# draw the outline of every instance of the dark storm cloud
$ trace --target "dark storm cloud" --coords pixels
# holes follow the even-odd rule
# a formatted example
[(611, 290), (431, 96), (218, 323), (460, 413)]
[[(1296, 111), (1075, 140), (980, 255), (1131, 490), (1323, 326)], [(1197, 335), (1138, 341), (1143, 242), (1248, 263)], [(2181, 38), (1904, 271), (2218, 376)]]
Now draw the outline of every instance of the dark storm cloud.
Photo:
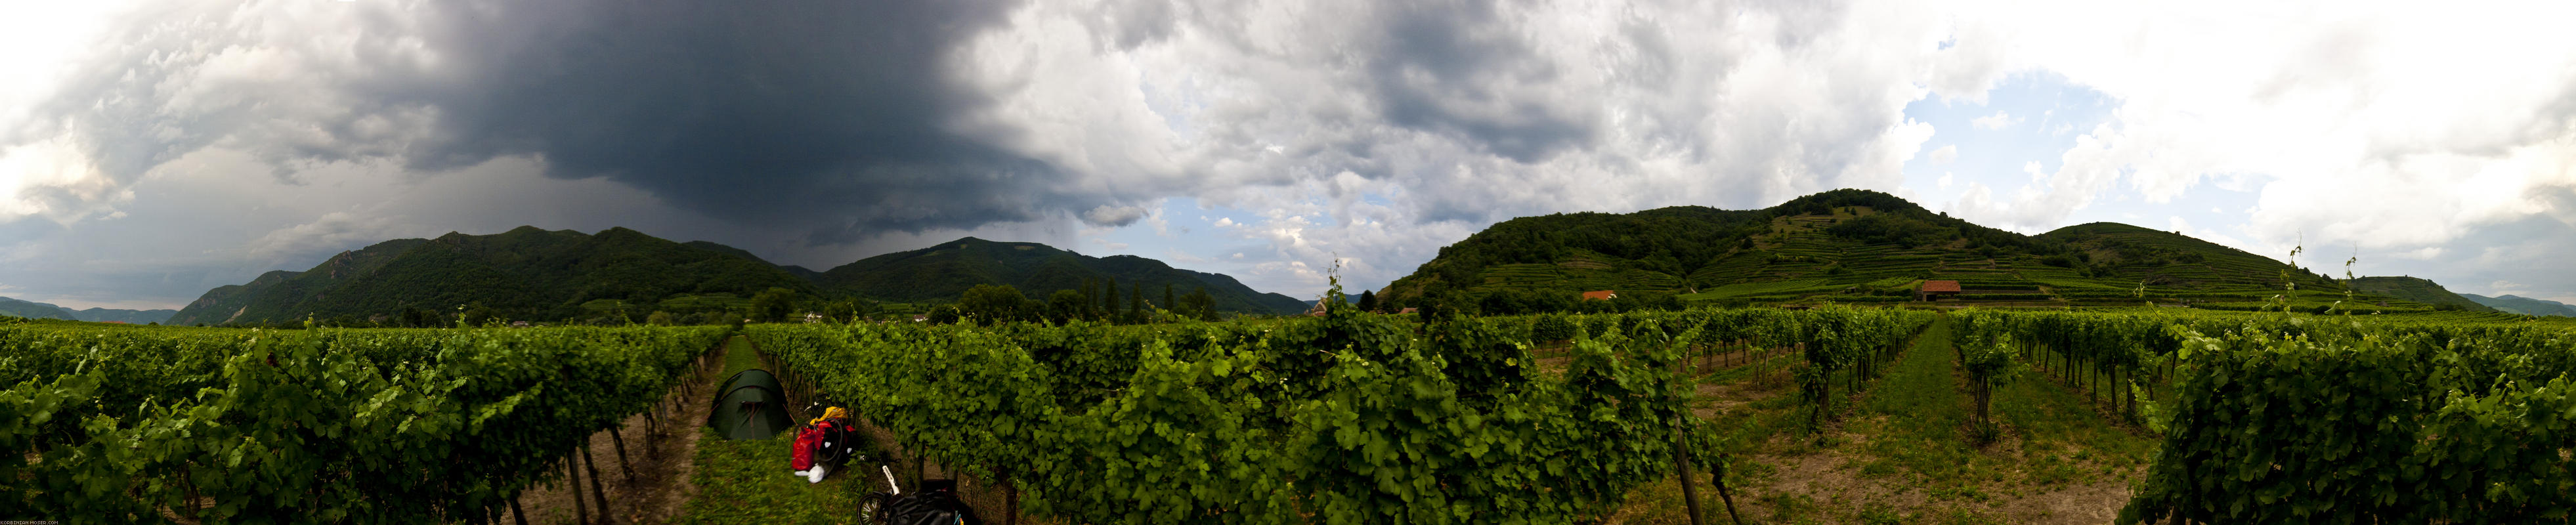
[(1533, 100), (1508, 91), (1511, 86), (1550, 84), (1559, 74), (1558, 65), (1540, 58), (1514, 27), (1498, 19), (1494, 1), (1471, 1), (1454, 3), (1397, 5), (1387, 7), (1386, 45), (1370, 60), (1369, 69), (1383, 117), (1393, 124), (1448, 135), (1476, 144), (1492, 153), (1524, 163), (1543, 161), (1565, 149), (1587, 147), (1595, 138), (1597, 122), (1551, 100)]
[(964, 39), (993, 24), (1013, 7), (1005, 2), (854, 2), (830, 0), (777, 0), (750, 2), (503, 2), (461, 12), (444, 36), (453, 51), (480, 62), (463, 90), (439, 101), (451, 139), (418, 160), (425, 167), (452, 167), (503, 154), (540, 153), (558, 178), (605, 177), (643, 188), (677, 204), (711, 214), (800, 227), (824, 220), (816, 239), (828, 242), (872, 229), (916, 230), (1027, 220), (1040, 210), (1078, 206), (1047, 201), (1048, 165), (988, 146), (989, 137), (962, 136), (949, 120), (986, 102), (978, 93), (953, 86), (944, 59)]
[[(1091, 210), (1100, 198), (1059, 189), (1059, 169), (998, 146), (1010, 132), (962, 126), (957, 119), (990, 103), (983, 93), (959, 85), (949, 65), (962, 42), (994, 26), (1016, 7), (1012, 1), (902, 1), (766, 0), (749, 2), (548, 0), (419, 4), (409, 11), (378, 5), (359, 20), (341, 60), (317, 59), (344, 51), (308, 52), (287, 75), (346, 106), (306, 115), (281, 115), (265, 101), (233, 101), (183, 89), (206, 81), (223, 52), (195, 67), (166, 69), (162, 79), (132, 77), (190, 48), (219, 48), (244, 27), (196, 27), (182, 19), (132, 24), (131, 42), (116, 59), (92, 65), (86, 85), (54, 104), (55, 114), (87, 116), (101, 168), (121, 181), (201, 147), (229, 142), (278, 163), (281, 175), (297, 165), (393, 157), (414, 173), (440, 173), (515, 154), (543, 158), (549, 176), (568, 179), (603, 177), (648, 191), (679, 207), (754, 225), (811, 230), (815, 242), (837, 242), (887, 230), (962, 228)], [(414, 42), (427, 48), (427, 59), (404, 54)]]

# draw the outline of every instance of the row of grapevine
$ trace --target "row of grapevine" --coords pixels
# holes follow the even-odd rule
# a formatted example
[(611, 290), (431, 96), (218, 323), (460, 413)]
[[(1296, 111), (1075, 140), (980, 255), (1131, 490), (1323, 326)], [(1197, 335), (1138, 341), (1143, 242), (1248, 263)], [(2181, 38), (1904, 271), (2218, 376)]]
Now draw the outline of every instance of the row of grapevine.
[(508, 508), (515, 495), (564, 471), (565, 461), (590, 435), (658, 404), (730, 331), (726, 328), (563, 328), (450, 330), (326, 330), (296, 331), (82, 328), (20, 324), (0, 327), (0, 447), (0, 499), (0, 508), (29, 510), (70, 523), (160, 521), (165, 510), (207, 523), (344, 522), (391, 523), (482, 521)]
[[(1931, 314), (1839, 309), (1810, 312), (1756, 310), (1577, 316), (1554, 328), (1515, 318), (1464, 319), (1418, 326), (1334, 308), (1321, 319), (1289, 322), (1132, 327), (1013, 325), (990, 327), (891, 325), (750, 327), (754, 346), (898, 437), (904, 446), (946, 466), (1012, 485), (1032, 513), (1089, 523), (1563, 522), (1606, 512), (1632, 487), (1673, 473), (1675, 425), (1685, 424), (1692, 386), (1678, 365), (1689, 352), (1722, 340), (1805, 346), (1825, 363), (1863, 362), (1908, 336)], [(1570, 341), (1563, 373), (1539, 373), (1530, 351), (1534, 331), (1562, 330)]]
[(2338, 318), (2296, 316), (2176, 325), (2171, 331), (2183, 341), (2164, 449), (2127, 516), (2151, 520), (2172, 517), (2188, 522), (2568, 523), (2576, 497), (2576, 402), (2569, 389), (2576, 386), (2576, 331), (2534, 325), (2375, 323)]
[(1539, 316), (1529, 321), (1534, 336), (1543, 338), (1565, 329), (1552, 327), (1562, 324), (1599, 330), (1651, 321), (1671, 331), (1698, 329), (1697, 335), (1684, 347), (1685, 358), (1696, 358), (1706, 353), (1722, 352), (1748, 345), (1759, 348), (1797, 348), (1805, 365), (1795, 373), (1803, 395), (1814, 404), (1810, 419), (1811, 427), (1820, 424), (1824, 415), (1832, 411), (1833, 385), (1839, 381), (1849, 390), (1857, 390), (1862, 383), (1883, 374), (1882, 366), (1894, 358), (1912, 338), (1937, 317), (1936, 313), (1914, 310), (1829, 306), (1812, 310), (1752, 309), (1705, 309), (1670, 312), (1568, 316)]
[(2576, 404), (2567, 389), (2576, 386), (2576, 329), (2533, 323), (2470, 323), (2361, 316), (1973, 311), (1962, 314), (1962, 356), (1980, 352), (1996, 369), (2009, 369), (2022, 348), (2039, 349), (2031, 361), (2059, 370), (2089, 373), (2056, 377), (2089, 390), (2085, 376), (2110, 380), (2116, 392), (2166, 392), (2145, 403), (2145, 422), (2164, 433), (2164, 448), (2124, 518), (2131, 521), (2248, 522), (2565, 523), (2576, 500)]

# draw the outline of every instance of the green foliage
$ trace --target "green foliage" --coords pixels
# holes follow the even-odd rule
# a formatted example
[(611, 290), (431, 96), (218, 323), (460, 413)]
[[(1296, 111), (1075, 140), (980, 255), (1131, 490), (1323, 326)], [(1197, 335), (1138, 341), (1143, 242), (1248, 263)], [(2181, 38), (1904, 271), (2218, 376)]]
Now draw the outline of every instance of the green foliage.
[(771, 288), (753, 296), (750, 311), (751, 318), (763, 322), (781, 322), (790, 320), (790, 317), (796, 315), (795, 305), (797, 298), (796, 292), (785, 288)]
[(968, 290), (959, 298), (956, 308), (962, 316), (983, 324), (993, 324), (1035, 319), (1039, 317), (1036, 307), (1018, 290), (1009, 286), (979, 285)]
[(2163, 456), (2124, 517), (2153, 520), (2169, 516), (2204, 522), (2564, 522), (2576, 505), (2576, 466), (2566, 451), (2576, 448), (2576, 406), (2567, 395), (2576, 360), (2567, 330), (2526, 326), (2416, 326), (2298, 317), (2264, 317), (2173, 328), (2185, 341), (2185, 358)]
[(442, 516), (478, 516), (505, 507), (508, 498), (562, 471), (562, 460), (593, 432), (646, 409), (676, 385), (684, 370), (727, 332), (718, 328), (216, 331), (108, 330), (0, 325), (0, 344), (15, 358), (1, 361), (0, 424), (0, 476), (0, 508), (45, 510), (73, 522), (161, 521), (157, 507), (179, 506), (193, 495), (216, 503), (193, 518), (208, 522), (295, 522), (434, 523)]
[(1578, 339), (1562, 376), (1533, 374), (1527, 333), (1516, 324), (1464, 318), (1428, 327), (1427, 338), (1382, 316), (1360, 314), (1330, 293), (1327, 316), (1280, 323), (1105, 326), (1081, 322), (1060, 326), (1017, 324), (979, 327), (914, 325), (754, 326), (747, 331), (759, 347), (896, 434), (905, 446), (945, 465), (1020, 485), (1028, 510), (1074, 523), (1563, 522), (1605, 514), (1633, 487), (1669, 475), (1671, 425), (1681, 419), (1690, 389), (1673, 365), (1705, 326), (1718, 326), (1721, 318), (1678, 313), (1614, 320)]
[[(2178, 520), (2203, 523), (2348, 522), (2554, 522), (2567, 520), (2576, 482), (2567, 451), (2576, 449), (2576, 407), (2566, 400), (2567, 378), (2576, 371), (2576, 329), (2536, 323), (2497, 323), (2462, 317), (2416, 316), (2372, 318), (2284, 313), (2265, 314), (1963, 311), (1963, 359), (1980, 346), (2021, 351), (2015, 362), (2045, 364), (2051, 377), (2088, 392), (2109, 391), (2105, 404), (2122, 409), (2121, 397), (2142, 398), (2132, 410), (2163, 437), (2162, 450), (2123, 522)], [(2144, 401), (2162, 389), (2162, 400)]]
[(2007, 325), (2012, 321), (2004, 316), (1971, 310), (1956, 315), (1962, 336), (1956, 338), (1961, 370), (1967, 375), (1976, 408), (1975, 421), (1983, 438), (1992, 439), (1998, 431), (1991, 418), (1991, 400), (1995, 391), (2012, 383), (2027, 366), (2023, 361), (2020, 348), (2014, 341), (2014, 332)]

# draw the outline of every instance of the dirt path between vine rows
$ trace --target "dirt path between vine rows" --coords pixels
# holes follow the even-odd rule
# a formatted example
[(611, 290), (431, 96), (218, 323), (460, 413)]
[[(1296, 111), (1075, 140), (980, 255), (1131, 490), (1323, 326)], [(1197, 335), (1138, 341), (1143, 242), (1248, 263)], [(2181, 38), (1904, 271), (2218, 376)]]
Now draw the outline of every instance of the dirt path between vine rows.
[[(604, 430), (590, 437), (590, 465), (583, 464), (579, 452), (572, 456), (581, 476), (577, 494), (585, 498), (592, 520), (600, 519), (603, 508), (595, 498), (590, 467), (595, 465), (599, 491), (606, 496), (609, 521), (620, 525), (669, 523), (696, 492), (690, 479), (702, 426), (712, 405), (704, 401), (724, 367), (724, 350), (702, 359), (694, 377), (667, 398), (656, 423), (639, 413), (626, 419), (616, 435)], [(499, 523), (541, 525), (578, 523), (577, 508), (562, 471), (555, 478), (522, 494), (520, 503), (527, 516), (504, 516)], [(625, 467), (620, 464), (617, 435), (622, 435), (627, 453)]]

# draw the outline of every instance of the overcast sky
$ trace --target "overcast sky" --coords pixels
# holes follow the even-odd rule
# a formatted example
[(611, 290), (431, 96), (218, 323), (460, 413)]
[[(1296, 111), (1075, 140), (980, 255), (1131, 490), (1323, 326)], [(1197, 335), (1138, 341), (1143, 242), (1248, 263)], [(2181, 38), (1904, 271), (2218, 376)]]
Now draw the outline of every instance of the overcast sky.
[(964, 236), (1043, 242), (1093, 255), (1132, 254), (1239, 277), (1257, 289), (1314, 298), (1335, 259), (1352, 287), (1379, 288), (1472, 232), (1510, 216), (1697, 205), (1746, 210), (1841, 186), (1887, 191), (1973, 221), (2029, 233), (2100, 220), (2178, 231), (2279, 259), (2304, 242), (2302, 263), (2335, 274), (2356, 254), (2360, 274), (2426, 276), (2460, 292), (2576, 300), (2576, 53), (2576, 3), (2382, 2), (1603, 2), (598, 0), (83, 2), (0, 3), (0, 219), (0, 295), (80, 307), (175, 308), (216, 287), (392, 238), (497, 233), (522, 224), (590, 232), (621, 225), (673, 240), (714, 240), (814, 270)]

